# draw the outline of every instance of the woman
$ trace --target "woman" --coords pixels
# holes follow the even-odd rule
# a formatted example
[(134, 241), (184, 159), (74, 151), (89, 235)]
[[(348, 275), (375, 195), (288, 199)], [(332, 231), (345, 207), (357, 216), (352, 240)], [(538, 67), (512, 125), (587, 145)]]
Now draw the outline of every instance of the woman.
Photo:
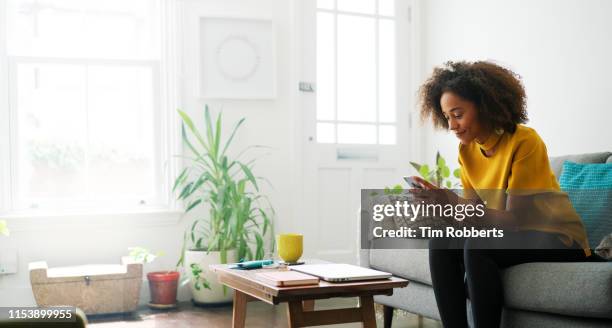
[[(484, 218), (475, 222), (481, 227), (495, 227), (505, 229), (504, 238), (440, 238), (430, 240), (430, 265), (433, 287), (439, 311), (444, 327), (467, 327), (465, 275), (475, 327), (496, 327), (500, 325), (503, 302), (500, 269), (521, 263), (549, 261), (584, 261), (590, 252), (583, 224), (571, 205), (566, 194), (562, 193), (550, 167), (545, 144), (534, 130), (523, 125), (527, 120), (525, 91), (517, 75), (509, 70), (490, 62), (449, 62), (437, 68), (420, 89), (421, 116), (432, 119), (434, 126), (452, 131), (459, 140), (459, 163), (461, 167), (461, 180), (464, 190), (463, 199), (450, 192), (445, 193), (453, 203), (482, 203), (486, 205)], [(414, 177), (424, 189), (433, 190), (438, 188), (419, 177)]]

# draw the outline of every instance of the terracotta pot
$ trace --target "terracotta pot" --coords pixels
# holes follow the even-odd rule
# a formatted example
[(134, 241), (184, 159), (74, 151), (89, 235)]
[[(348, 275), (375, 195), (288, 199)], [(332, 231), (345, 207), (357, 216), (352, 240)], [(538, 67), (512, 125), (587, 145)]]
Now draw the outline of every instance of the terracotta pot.
[(151, 303), (158, 305), (172, 305), (176, 303), (177, 289), (178, 281), (180, 273), (176, 271), (163, 271), (159, 272), (151, 272), (147, 274), (147, 276), (149, 283), (151, 298)]

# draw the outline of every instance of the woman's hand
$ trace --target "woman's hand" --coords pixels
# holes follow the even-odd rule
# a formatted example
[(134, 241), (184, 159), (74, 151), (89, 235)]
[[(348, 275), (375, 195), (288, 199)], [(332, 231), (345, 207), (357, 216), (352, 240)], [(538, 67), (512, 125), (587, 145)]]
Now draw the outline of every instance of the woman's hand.
[(431, 190), (440, 189), (440, 188), (434, 185), (422, 178), (417, 176), (412, 176), (411, 178), (417, 182), (422, 188), (423, 189), (427, 190)]
[(449, 203), (456, 204), (458, 201), (458, 197), (455, 193), (448, 189), (440, 188), (433, 184), (420, 177), (416, 176), (410, 177), (423, 188), (419, 189), (412, 189), (408, 191), (414, 195), (416, 199), (424, 201), (428, 203), (434, 203), (442, 204)]

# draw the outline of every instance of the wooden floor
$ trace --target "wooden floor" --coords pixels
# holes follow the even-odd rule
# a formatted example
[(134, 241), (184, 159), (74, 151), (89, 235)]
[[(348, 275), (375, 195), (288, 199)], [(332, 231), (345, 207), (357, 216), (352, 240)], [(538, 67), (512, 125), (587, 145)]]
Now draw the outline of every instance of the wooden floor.
[[(232, 308), (230, 306), (213, 308), (194, 307), (190, 302), (179, 303), (178, 309), (170, 311), (155, 311), (144, 307), (132, 315), (119, 315), (93, 316), (87, 317), (90, 323), (87, 327), (98, 328), (107, 328), (111, 327), (126, 328), (218, 328), (224, 328), (231, 327)], [(246, 327), (265, 328), (287, 327), (286, 307), (285, 303), (274, 306), (261, 302), (249, 302), (247, 312)], [(329, 309), (339, 307), (356, 306), (356, 299), (333, 299), (317, 301), (315, 309)], [(417, 317), (412, 315), (407, 316), (395, 315), (392, 328), (418, 328)], [(438, 321), (423, 319), (423, 328), (437, 328), (442, 327)], [(344, 328), (356, 328), (362, 325), (358, 323), (324, 326), (317, 327)], [(382, 319), (377, 312), (377, 326), (382, 328)]]

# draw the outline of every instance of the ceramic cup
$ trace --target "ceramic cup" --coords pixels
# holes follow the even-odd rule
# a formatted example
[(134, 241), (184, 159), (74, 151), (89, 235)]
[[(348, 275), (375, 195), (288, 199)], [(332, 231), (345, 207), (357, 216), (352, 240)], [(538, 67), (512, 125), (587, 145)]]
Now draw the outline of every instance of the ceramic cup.
[(303, 249), (303, 235), (299, 234), (289, 233), (279, 234), (277, 243), (278, 247), (278, 253), (280, 258), (284, 261), (289, 263), (293, 263), (297, 262), (302, 255)]

